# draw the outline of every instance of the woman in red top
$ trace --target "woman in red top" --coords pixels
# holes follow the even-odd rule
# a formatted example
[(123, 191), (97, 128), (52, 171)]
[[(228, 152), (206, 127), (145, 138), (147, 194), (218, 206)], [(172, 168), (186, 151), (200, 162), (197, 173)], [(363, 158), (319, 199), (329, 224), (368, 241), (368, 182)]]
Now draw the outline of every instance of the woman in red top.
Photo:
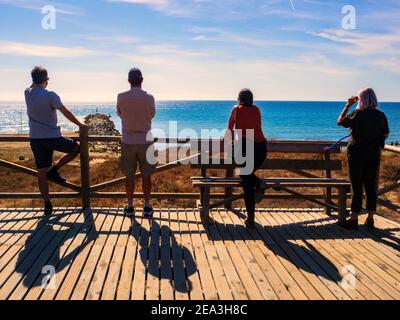
[[(238, 105), (234, 107), (229, 118), (228, 129), (231, 133), (235, 129), (239, 130), (238, 134), (242, 142), (242, 154), (246, 147), (246, 143), (254, 143), (254, 155), (249, 155), (243, 154), (243, 156), (247, 158), (250, 156), (254, 157), (254, 164), (253, 171), (248, 175), (241, 175), (242, 183), (245, 196), (245, 203), (248, 217), (245, 223), (247, 227), (254, 227), (255, 217), (255, 203), (261, 202), (265, 191), (265, 187), (260, 180), (255, 174), (256, 170), (260, 168), (267, 156), (267, 141), (263, 134), (262, 127), (261, 113), (258, 107), (254, 105), (253, 93), (248, 89), (244, 89), (240, 91), (238, 99)], [(251, 135), (249, 130), (254, 131), (254, 136)]]

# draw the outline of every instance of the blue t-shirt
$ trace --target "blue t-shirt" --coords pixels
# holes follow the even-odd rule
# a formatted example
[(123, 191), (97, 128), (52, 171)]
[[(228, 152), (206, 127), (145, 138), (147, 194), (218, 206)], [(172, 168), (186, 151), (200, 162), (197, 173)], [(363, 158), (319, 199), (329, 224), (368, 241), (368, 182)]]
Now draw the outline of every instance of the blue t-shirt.
[(30, 136), (31, 139), (38, 139), (57, 138), (61, 137), (61, 130), (58, 124), (57, 112), (63, 105), (59, 96), (55, 93), (39, 87), (25, 89), (25, 99), (27, 108), (27, 112), (29, 120)]

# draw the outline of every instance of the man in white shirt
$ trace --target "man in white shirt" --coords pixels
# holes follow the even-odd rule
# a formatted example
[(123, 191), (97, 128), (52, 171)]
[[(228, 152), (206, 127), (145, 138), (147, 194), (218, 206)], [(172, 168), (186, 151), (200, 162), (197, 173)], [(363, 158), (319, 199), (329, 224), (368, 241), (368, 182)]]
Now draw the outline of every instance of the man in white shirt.
[(151, 191), (151, 175), (156, 171), (154, 156), (154, 147), (151, 135), (151, 122), (155, 115), (155, 100), (153, 96), (142, 90), (143, 77), (140, 69), (132, 68), (129, 73), (128, 79), (131, 89), (118, 95), (117, 104), (117, 112), (121, 119), (122, 123), (122, 152), (120, 160), (120, 167), (122, 171), (126, 176), (126, 191), (128, 204), (124, 211), (127, 216), (133, 216), (135, 212), (133, 201), (133, 196), (135, 184), (135, 176), (138, 163), (142, 177), (142, 184), (144, 196), (144, 214), (148, 216), (152, 215), (153, 209), (150, 203)]

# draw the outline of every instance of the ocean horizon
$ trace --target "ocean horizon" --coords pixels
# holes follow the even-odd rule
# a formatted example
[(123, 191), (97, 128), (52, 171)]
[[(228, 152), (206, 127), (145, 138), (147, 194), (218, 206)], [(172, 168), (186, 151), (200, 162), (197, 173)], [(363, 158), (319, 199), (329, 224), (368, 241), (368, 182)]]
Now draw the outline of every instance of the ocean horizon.
[[(336, 126), (336, 120), (346, 102), (340, 101), (256, 101), (255, 104), (260, 107), (263, 120), (263, 129), (265, 134), (269, 139), (290, 140), (330, 140), (335, 141), (346, 135), (349, 130)], [(221, 100), (159, 100), (156, 104), (157, 113), (153, 123), (153, 134), (158, 137), (162, 131), (166, 136), (183, 138), (190, 137), (194, 138), (200, 137), (202, 130), (210, 130), (210, 138), (220, 138), (226, 126), (231, 109), (236, 103), (235, 101)], [(29, 129), (25, 106), (24, 102), (0, 102), (0, 134), (12, 134), (27, 133)], [(97, 102), (91, 103), (86, 102), (82, 103), (65, 103), (81, 120), (88, 114), (101, 113), (110, 115), (116, 126), (117, 130), (121, 131), (121, 122), (116, 113), (115, 103), (105, 102)], [(391, 133), (387, 143), (400, 141), (400, 102), (381, 102), (379, 108), (387, 115)], [(59, 124), (64, 131), (77, 130), (76, 126), (69, 122), (59, 113)], [(177, 130), (170, 130), (175, 126)]]

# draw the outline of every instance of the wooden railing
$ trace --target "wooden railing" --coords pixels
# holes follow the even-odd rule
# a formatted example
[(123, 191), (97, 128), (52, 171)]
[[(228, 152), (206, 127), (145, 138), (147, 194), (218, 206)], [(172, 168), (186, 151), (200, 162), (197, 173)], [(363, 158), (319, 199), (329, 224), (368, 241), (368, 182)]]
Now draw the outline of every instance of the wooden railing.
[[(119, 185), (125, 182), (125, 177), (122, 177), (94, 185), (90, 185), (90, 163), (89, 142), (99, 142), (108, 143), (121, 141), (121, 137), (117, 136), (89, 136), (87, 129), (81, 129), (79, 135), (70, 138), (80, 142), (81, 147), (80, 162), (80, 185), (69, 182), (65, 183), (53, 182), (71, 190), (68, 192), (54, 192), (50, 193), (51, 198), (80, 198), (82, 202), (82, 207), (87, 208), (91, 207), (91, 199), (106, 198), (125, 198), (125, 192), (105, 192), (101, 190)], [(271, 141), (268, 142), (268, 153), (283, 153), (320, 154), (322, 160), (329, 160), (329, 155), (322, 152), (325, 146), (335, 143), (331, 141), (291, 141), (287, 140)], [(196, 147), (196, 150), (212, 150), (213, 146), (219, 143), (219, 140), (213, 140), (166, 138), (156, 138), (154, 142), (163, 144), (176, 146), (187, 144)], [(152, 197), (156, 199), (185, 199), (192, 200), (199, 199), (199, 193), (185, 193), (153, 193)], [(33, 199), (42, 198), (39, 192), (9, 192), (7, 193), (0, 193), (0, 199)], [(189, 157), (158, 166), (155, 173), (160, 173), (175, 168), (192, 159), (201, 157), (201, 153), (198, 153)], [(4, 160), (0, 159), (0, 165), (7, 168), (33, 176), (37, 176), (37, 171), (27, 167)], [(2, 142), (29, 142), (29, 137), (25, 135), (0, 135), (0, 147)], [(383, 187), (378, 191), (379, 197), (400, 187), (400, 181)], [(215, 193), (209, 196), (214, 199), (225, 199), (236, 195), (228, 187), (224, 193)], [(332, 194), (329, 188), (324, 194), (316, 195), (312, 195), (315, 199), (335, 199), (338, 195)], [(273, 194), (268, 194), (268, 199), (292, 199), (294, 195), (275, 193)], [(382, 199), (378, 199), (380, 204), (390, 209), (398, 211), (393, 205)], [(291, 170), (291, 172), (304, 177), (314, 176), (306, 171), (298, 171)], [(400, 148), (393, 146), (386, 146), (385, 150), (400, 154)], [(331, 153), (340, 153), (345, 143), (342, 143), (332, 150)], [(231, 168), (226, 168), (226, 177), (234, 176)], [(326, 170), (325, 177), (331, 177), (331, 170)], [(134, 197), (139, 198), (143, 196), (141, 193), (135, 193)], [(140, 172), (135, 175), (140, 178)], [(308, 198), (310, 195), (303, 195)]]

